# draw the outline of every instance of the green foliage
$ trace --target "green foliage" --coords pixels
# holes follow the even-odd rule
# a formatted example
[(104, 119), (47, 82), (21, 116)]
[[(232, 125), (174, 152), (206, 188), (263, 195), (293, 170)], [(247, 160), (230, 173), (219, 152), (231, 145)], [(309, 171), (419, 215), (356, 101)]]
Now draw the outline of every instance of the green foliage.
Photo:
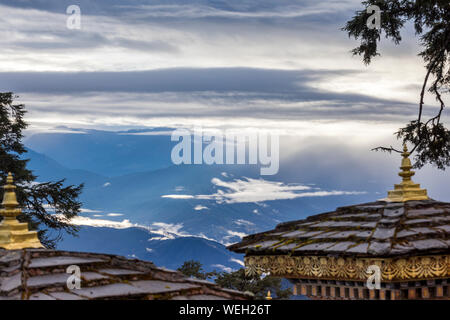
[(57, 237), (49, 238), (46, 229), (64, 230), (70, 234), (76, 235), (77, 227), (69, 224), (69, 219), (75, 216), (80, 212), (81, 204), (78, 199), (84, 185), (72, 186), (66, 186), (63, 180), (52, 182), (37, 183), (35, 175), (26, 168), (28, 160), (24, 160), (21, 156), (25, 154), (26, 150), (22, 142), (23, 132), (27, 125), (23, 118), (26, 112), (24, 105), (14, 103), (15, 96), (10, 92), (0, 93), (0, 167), (1, 185), (5, 184), (8, 171), (13, 173), (18, 201), (22, 208), (23, 214), (18, 217), (19, 220), (29, 222), (32, 228), (39, 228), (38, 234), (41, 241), (47, 248), (53, 248), (60, 237), (61, 231)]
[[(399, 44), (402, 40), (400, 31), (408, 21), (413, 23), (416, 34), (423, 49), (419, 54), (425, 62), (426, 72), (420, 96), (418, 116), (416, 120), (412, 121), (396, 133), (397, 137), (405, 143), (411, 143), (415, 148), (411, 151), (416, 151), (415, 166), (420, 168), (427, 163), (434, 165), (443, 170), (450, 165), (450, 131), (441, 123), (441, 118), (445, 105), (442, 95), (450, 93), (450, 2), (446, 0), (368, 0), (361, 3), (366, 7), (376, 5), (382, 10), (381, 17), (381, 29), (370, 29), (367, 25), (367, 21), (371, 14), (365, 10), (357, 11), (355, 16), (349, 21), (343, 29), (349, 36), (361, 41), (360, 45), (352, 51), (353, 55), (361, 55), (365, 64), (371, 63), (373, 58), (379, 55), (378, 44), (383, 33), (386, 39), (392, 40), (395, 44)], [(435, 98), (439, 106), (435, 116), (423, 120), (424, 95), (427, 89)], [(391, 147), (379, 147), (374, 150), (402, 152)]]
[(205, 280), (211, 278), (215, 278), (215, 282), (221, 287), (244, 292), (250, 292), (254, 294), (256, 299), (265, 299), (269, 290), (270, 290), (273, 298), (278, 299), (288, 299), (291, 295), (291, 289), (282, 289), (280, 278), (268, 277), (261, 278), (257, 276), (251, 277), (245, 275), (245, 269), (242, 268), (236, 271), (230, 273), (213, 271), (214, 272), (204, 272), (202, 265), (199, 261), (190, 260), (186, 261), (180, 268), (176, 269), (187, 276)]
[(192, 260), (188, 260), (190, 261), (185, 261), (181, 267), (177, 269), (179, 271), (185, 275), (189, 277), (194, 277), (198, 279), (201, 279), (206, 280), (213, 277), (217, 276), (217, 272), (213, 271), (214, 272), (205, 272), (203, 268), (201, 263), (198, 261)]
[(250, 277), (245, 274), (245, 269), (242, 268), (234, 272), (219, 274), (215, 282), (222, 287), (244, 292), (247, 291), (254, 293), (256, 299), (265, 299), (269, 290), (274, 299), (288, 299), (291, 295), (291, 289), (282, 289), (281, 280), (282, 279), (268, 276), (261, 278), (257, 276)]

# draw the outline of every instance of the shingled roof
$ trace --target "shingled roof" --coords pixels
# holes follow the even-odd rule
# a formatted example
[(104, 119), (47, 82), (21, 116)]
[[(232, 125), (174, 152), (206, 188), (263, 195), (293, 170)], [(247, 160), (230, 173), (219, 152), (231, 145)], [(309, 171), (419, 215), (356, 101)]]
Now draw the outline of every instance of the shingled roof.
[(248, 255), (333, 255), (359, 257), (384, 257), (419, 254), (450, 253), (450, 203), (438, 202), (429, 198), (426, 190), (420, 188), (419, 184), (414, 183), (411, 178), (414, 174), (406, 145), (404, 145), (399, 176), (403, 178), (401, 184), (396, 184), (394, 190), (388, 192), (388, 197), (375, 202), (338, 208), (337, 211), (311, 216), (304, 220), (295, 221), (279, 224), (274, 230), (248, 236), (240, 242), (229, 247), (232, 251), (244, 253)]
[[(41, 249), (4, 250), (0, 248), (0, 300), (56, 300), (105, 299), (143, 299), (147, 300), (160, 299), (187, 300), (203, 300), (248, 299), (252, 296), (236, 291), (223, 289), (210, 282), (186, 277), (180, 273), (156, 267), (153, 263), (139, 260), (131, 260), (120, 256), (99, 254), (61, 251)], [(81, 273), (81, 288), (70, 290), (67, 285), (67, 280), (73, 274), (65, 272), (70, 265), (79, 266)]]
[(363, 257), (411, 255), (425, 253), (429, 254), (450, 253), (450, 203), (439, 202), (432, 200), (423, 200), (419, 201), (395, 202), (381, 201), (338, 208), (337, 211), (311, 216), (306, 219), (279, 224), (274, 230), (247, 236), (239, 243), (229, 246), (230, 250), (251, 255), (270, 255), (283, 254), (296, 255), (335, 254), (341, 256), (359, 256)]
[(188, 300), (233, 299), (250, 299), (251, 295), (232, 290), (223, 289), (210, 282), (185, 277), (181, 273), (156, 267), (153, 263), (137, 260), (130, 260), (119, 256), (93, 253), (71, 252), (44, 249), (38, 238), (36, 231), (29, 231), (27, 223), (20, 223), (16, 218), (21, 212), (15, 193), (16, 187), (13, 183), (13, 175), (9, 173), (7, 179), (0, 214), (4, 218), (0, 223), (0, 300), (10, 299), (15, 300), (69, 300), (92, 299), (143, 299), (147, 300), (160, 299)]

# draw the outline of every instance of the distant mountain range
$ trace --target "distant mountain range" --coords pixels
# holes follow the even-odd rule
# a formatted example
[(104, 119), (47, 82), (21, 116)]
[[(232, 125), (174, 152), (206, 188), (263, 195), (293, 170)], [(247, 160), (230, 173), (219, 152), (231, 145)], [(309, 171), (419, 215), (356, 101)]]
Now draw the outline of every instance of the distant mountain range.
[[(248, 165), (185, 165), (175, 166), (170, 163), (170, 151), (174, 144), (167, 135), (157, 135), (169, 129), (163, 128), (155, 130), (108, 132), (93, 130), (80, 130), (73, 133), (52, 133), (36, 134), (26, 139), (26, 144), (30, 149), (26, 157), (31, 159), (29, 165), (42, 181), (67, 178), (67, 182), (72, 184), (84, 182), (86, 186), (81, 198), (85, 208), (93, 211), (83, 214), (94, 219), (108, 219), (116, 221), (127, 219), (134, 223), (148, 227), (160, 228), (161, 224), (169, 228), (176, 228), (184, 235), (200, 236), (223, 243), (237, 242), (244, 235), (272, 228), (279, 222), (303, 218), (310, 214), (331, 210), (340, 205), (373, 199), (371, 194), (344, 194), (319, 196), (321, 191), (368, 191), (371, 186), (353, 188), (349, 182), (336, 184), (336, 175), (341, 175), (343, 170), (334, 170), (334, 176), (329, 176), (326, 171), (311, 170), (312, 164), (322, 161), (313, 154), (301, 155), (312, 158), (306, 162), (282, 160), (279, 173), (274, 176), (260, 176), (258, 165)], [(291, 195), (299, 192), (290, 189), (300, 185), (311, 189), (304, 191), (313, 195), (304, 197)], [(265, 194), (269, 195), (269, 199), (257, 197)], [(245, 200), (248, 196), (257, 198)], [(302, 169), (307, 163), (310, 167)]]
[(243, 256), (229, 251), (222, 245), (216, 242), (196, 237), (185, 237), (163, 240), (148, 240), (159, 236), (141, 228), (128, 228), (124, 229), (85, 227), (81, 227), (77, 237), (69, 235), (65, 235), (62, 241), (58, 243), (58, 249), (62, 250), (92, 252), (98, 252), (110, 254), (116, 254), (132, 258), (152, 261), (158, 266), (174, 270), (181, 266), (185, 261), (192, 260), (196, 260), (201, 262), (205, 271), (229, 271), (238, 269), (242, 267), (243, 260)]
[(30, 159), (29, 166), (38, 177), (38, 182), (66, 178), (68, 184), (86, 183), (81, 199), (83, 205), (80, 238), (65, 237), (59, 248), (83, 251), (108, 252), (148, 259), (171, 268), (178, 267), (184, 260), (196, 257), (211, 268), (213, 264), (235, 269), (240, 265), (231, 259), (237, 258), (226, 250), (224, 245), (238, 241), (245, 235), (270, 229), (284, 221), (301, 219), (312, 214), (333, 210), (338, 206), (374, 200), (379, 190), (386, 191), (386, 172), (366, 170), (357, 159), (339, 154), (347, 151), (327, 146), (327, 152), (334, 157), (323, 157), (323, 151), (314, 148), (287, 156), (281, 155), (280, 172), (273, 176), (261, 176), (257, 165), (173, 165), (170, 160), (170, 152), (175, 143), (170, 141), (167, 128), (114, 132), (62, 128), (67, 132), (34, 134), (26, 139), (28, 153), (23, 157)]
[(81, 169), (105, 176), (116, 176), (139, 172), (150, 171), (171, 166), (172, 162), (170, 157), (172, 146), (169, 135), (159, 135), (158, 132), (170, 130), (165, 128), (160, 129), (135, 131), (136, 130), (114, 132), (93, 130), (68, 129), (74, 133), (42, 133), (33, 135), (26, 139), (26, 144), (29, 148), (45, 155), (68, 168)]

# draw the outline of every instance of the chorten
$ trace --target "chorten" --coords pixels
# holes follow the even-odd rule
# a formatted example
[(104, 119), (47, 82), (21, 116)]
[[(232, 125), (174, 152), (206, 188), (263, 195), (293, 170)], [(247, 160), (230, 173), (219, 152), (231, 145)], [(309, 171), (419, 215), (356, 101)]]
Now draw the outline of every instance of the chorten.
[(411, 170), (412, 166), (409, 158), (410, 152), (409, 154), (406, 144), (404, 147), (402, 155), (403, 157), (400, 169), (402, 170), (399, 174), (400, 177), (402, 177), (402, 183), (394, 185), (394, 190), (388, 192), (388, 196), (387, 200), (394, 202), (402, 202), (412, 200), (428, 200), (427, 190), (420, 188), (420, 184), (415, 184), (410, 177), (414, 176), (415, 172)]
[(410, 153), (404, 148), (400, 176), (404, 180), (388, 193), (388, 197), (374, 202), (341, 207), (332, 212), (314, 215), (302, 220), (281, 223), (273, 230), (247, 236), (240, 242), (227, 247), (232, 251), (245, 254), (246, 273), (251, 274), (267, 274), (288, 279), (293, 285), (294, 294), (304, 295), (312, 299), (365, 299), (378, 300), (421, 299), (450, 299), (450, 203), (440, 202), (429, 198), (426, 191), (410, 179), (414, 175), (409, 157)]
[(0, 247), (9, 250), (29, 248), (44, 248), (39, 239), (36, 231), (30, 231), (28, 228), (28, 223), (22, 223), (17, 220), (17, 216), (22, 212), (17, 201), (16, 195), (15, 191), (16, 187), (13, 183), (13, 177), (11, 173), (8, 173), (6, 185), (4, 187), (4, 193), (2, 205), (4, 207), (0, 211), (0, 215), (4, 217), (0, 225)]

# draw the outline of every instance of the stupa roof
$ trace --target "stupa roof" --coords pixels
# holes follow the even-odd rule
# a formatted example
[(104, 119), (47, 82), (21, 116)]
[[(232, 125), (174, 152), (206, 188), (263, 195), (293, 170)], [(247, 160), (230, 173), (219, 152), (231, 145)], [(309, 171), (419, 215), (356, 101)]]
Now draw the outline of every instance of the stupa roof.
[[(5, 250), (0, 248), (0, 300), (14, 300), (18, 299), (35, 300), (136, 299), (212, 300), (237, 299), (248, 299), (252, 297), (241, 292), (221, 288), (213, 283), (207, 281), (188, 278), (178, 272), (156, 267), (153, 263), (139, 260), (131, 260), (120, 256), (89, 253), (71, 252), (40, 249)], [(80, 270), (80, 289), (69, 289), (67, 282), (72, 273), (67, 273), (67, 268), (72, 265), (78, 266)]]
[(229, 247), (230, 250), (251, 255), (273, 255), (278, 254), (301, 255), (330, 255), (372, 257), (377, 256), (381, 257), (406, 255), (450, 253), (450, 203), (426, 200), (399, 202), (380, 201), (357, 205), (342, 207), (333, 212), (311, 216), (306, 219), (279, 224), (274, 230), (248, 236), (240, 242)]
[(399, 176), (402, 177), (402, 182), (395, 185), (394, 190), (388, 192), (388, 197), (375, 202), (337, 208), (336, 211), (311, 216), (303, 220), (294, 221), (280, 224), (273, 230), (245, 237), (242, 241), (229, 247), (230, 250), (251, 255), (287, 255), (333, 255), (359, 257), (386, 257), (407, 255), (443, 253), (448, 254), (450, 250), (450, 203), (440, 202), (430, 199), (426, 190), (420, 188), (419, 184), (414, 183), (411, 178), (414, 174), (409, 156), (410, 154), (405, 145), (403, 150)]
[[(389, 191), (386, 198), (374, 202), (337, 208), (335, 211), (314, 215), (302, 220), (281, 223), (273, 230), (244, 237), (241, 242), (227, 247), (232, 251), (245, 253), (246, 274), (253, 275), (264, 273), (279, 277), (288, 278), (294, 283), (294, 292), (316, 299), (417, 299), (448, 299), (450, 294), (448, 283), (450, 272), (450, 203), (436, 201), (429, 198), (427, 192), (410, 179), (414, 174), (406, 146), (403, 151), (400, 176), (403, 181)], [(374, 276), (379, 283), (374, 287), (369, 288), (369, 282)]]

